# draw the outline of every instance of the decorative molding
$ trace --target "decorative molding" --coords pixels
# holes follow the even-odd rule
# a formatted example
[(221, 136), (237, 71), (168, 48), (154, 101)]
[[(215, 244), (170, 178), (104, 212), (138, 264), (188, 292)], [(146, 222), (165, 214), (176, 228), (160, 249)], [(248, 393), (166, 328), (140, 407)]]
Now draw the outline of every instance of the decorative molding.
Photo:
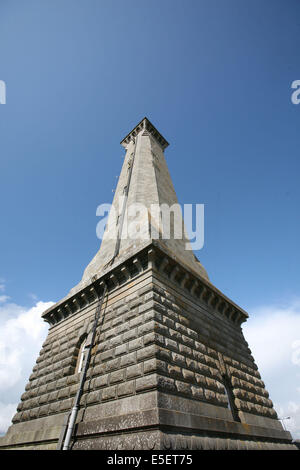
[(137, 258), (139, 257), (136, 257), (133, 259), (133, 263), (139, 273), (143, 271), (143, 267), (141, 261)]
[(143, 131), (143, 135), (151, 135), (159, 144), (162, 148), (163, 150), (168, 147), (169, 143), (166, 140), (153, 125), (145, 116), (134, 128), (120, 143), (122, 146), (126, 148), (129, 143), (133, 140), (135, 140), (136, 136), (141, 132)]
[[(96, 280), (96, 276), (92, 279), (90, 284), (64, 302), (59, 303), (47, 310), (42, 314), (42, 318), (52, 326), (62, 322), (64, 320), (77, 313), (82, 309), (87, 307), (95, 302), (104, 289), (106, 283), (109, 292), (113, 291), (122, 285), (130, 281), (131, 279), (136, 277), (146, 269), (148, 269), (148, 255), (151, 259), (151, 250), (149, 250), (149, 255), (143, 251), (128, 260), (123, 264), (118, 266), (103, 277)], [(146, 266), (144, 260), (145, 256), (147, 257), (147, 261)]]
[(127, 267), (125, 265), (121, 267), (121, 272), (124, 276), (125, 279), (128, 280), (130, 279), (130, 273)]
[(169, 263), (169, 259), (166, 257), (164, 257), (161, 262), (159, 267), (159, 271), (164, 272), (164, 270), (167, 266)]
[(146, 270), (156, 271), (167, 278), (185, 292), (206, 304), (209, 310), (225, 317), (235, 324), (240, 326), (242, 322), (246, 321), (248, 317), (247, 313), (235, 304), (210, 283), (193, 272), (184, 267), (176, 260), (156, 246), (151, 245), (113, 269), (101, 278), (94, 277), (91, 283), (73, 296), (47, 310), (41, 317), (52, 326), (62, 322), (67, 318), (94, 303), (104, 289), (106, 283), (109, 292), (113, 291), (138, 276)]
[[(177, 262), (174, 258), (163, 253), (163, 256), (160, 249), (156, 247), (155, 250), (157, 262), (157, 270), (171, 281), (176, 284), (182, 289), (189, 292), (190, 295), (197, 298), (206, 304), (210, 310), (227, 318), (235, 324), (239, 326), (248, 319), (248, 315), (244, 310), (239, 307), (208, 281), (190, 271)], [(168, 268), (168, 274), (165, 269), (169, 265), (171, 269)]]

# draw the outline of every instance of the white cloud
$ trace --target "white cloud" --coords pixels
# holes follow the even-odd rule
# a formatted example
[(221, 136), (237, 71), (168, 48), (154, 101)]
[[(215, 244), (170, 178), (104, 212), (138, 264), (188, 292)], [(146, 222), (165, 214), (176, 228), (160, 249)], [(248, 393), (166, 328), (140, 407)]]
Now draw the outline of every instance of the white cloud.
[(34, 301), (37, 301), (38, 299), (37, 295), (33, 293), (29, 293), (28, 296), (29, 297)]
[(54, 303), (52, 302), (43, 302), (39, 301), (34, 307), (28, 309), (12, 303), (6, 303), (0, 307), (0, 415), (0, 432), (5, 432), (16, 409), (16, 405), (12, 404), (12, 400), (18, 403), (21, 395), (24, 391), (26, 383), (34, 365), (40, 349), (47, 334), (47, 325), (41, 318), (41, 314)]
[(300, 340), (297, 340), (292, 343), (293, 352), (292, 355), (292, 360), (293, 364), (298, 365), (300, 365)]
[(12, 404), (10, 403), (7, 404), (0, 402), (0, 434), (5, 433), (7, 429), (10, 425), (11, 424), (11, 420), (16, 411), (17, 405), (17, 403)]
[[(0, 292), (4, 292), (6, 288), (5, 281), (3, 278), (0, 278)], [(4, 303), (8, 301), (10, 298), (9, 296), (2, 294), (4, 295), (0, 295), (0, 303)]]
[(1, 292), (5, 291), (6, 287), (5, 282), (6, 282), (4, 278), (0, 278), (0, 290)]
[(300, 438), (300, 400), (299, 396), (300, 374), (300, 303), (299, 299), (295, 299), (286, 305), (264, 306), (255, 309), (251, 313), (248, 321), (243, 328), (245, 336), (263, 379), (270, 394), (270, 398), (274, 401), (274, 405), (279, 417), (285, 417), (290, 416), (291, 419), (284, 421), (284, 425), (292, 434), (294, 438)]
[(278, 413), (280, 418), (288, 418), (282, 420), (283, 425), (286, 429), (290, 431), (292, 435), (295, 439), (300, 439), (300, 404), (296, 404), (295, 402), (291, 401), (283, 406), (275, 404)]

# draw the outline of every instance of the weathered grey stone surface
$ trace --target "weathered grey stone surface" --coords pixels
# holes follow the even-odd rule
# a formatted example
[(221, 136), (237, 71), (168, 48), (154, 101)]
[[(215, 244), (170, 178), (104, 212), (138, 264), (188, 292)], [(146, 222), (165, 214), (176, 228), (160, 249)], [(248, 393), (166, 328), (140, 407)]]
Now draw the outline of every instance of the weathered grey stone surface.
[[(29, 449), (55, 449), (61, 432), (65, 416), (72, 406), (79, 382), (76, 366), (81, 338), (91, 332), (97, 303), (99, 281), (104, 280), (108, 287), (108, 293), (104, 300), (95, 343), (81, 401), (73, 443), (73, 449), (294, 449), (290, 434), (286, 432), (279, 421), (240, 326), (247, 318), (247, 314), (211, 284), (201, 270), (196, 268), (186, 255), (181, 258), (178, 244), (166, 246), (151, 241), (145, 246), (129, 247), (124, 240), (123, 248), (127, 254), (103, 272), (97, 272), (99, 258), (89, 267), (98, 273), (92, 282), (83, 283), (74, 292), (45, 312), (44, 317), (50, 324), (49, 334), (41, 350), (11, 426), (4, 438), (0, 438), (0, 448)], [(137, 175), (133, 175), (132, 198), (144, 198), (144, 192), (140, 186), (142, 161), (136, 160)], [(237, 418), (231, 410), (224, 385), (224, 375), (229, 378)], [(138, 158), (147, 160), (153, 146), (152, 137), (145, 135), (144, 149)], [(159, 179), (149, 161), (150, 180), (142, 183), (148, 184)], [(108, 244), (103, 246), (102, 257), (106, 249), (108, 260), (112, 247)], [(165, 200), (168, 196), (156, 193), (159, 201)], [(158, 185), (160, 191), (162, 180)]]
[[(242, 333), (240, 325), (219, 312), (199, 295), (181, 286), (180, 277), (171, 281), (167, 272), (160, 272), (158, 268), (161, 257), (157, 252), (157, 259), (122, 285), (116, 286), (111, 290), (103, 308), (101, 325), (89, 370), (79, 416), (74, 449), (95, 448), (183, 448), (238, 448), (291, 446), (291, 435), (283, 430)], [(36, 364), (11, 427), (1, 445), (34, 448), (54, 448), (59, 436), (65, 412), (70, 410), (78, 382), (78, 375), (74, 374), (79, 337), (91, 330), (96, 301), (52, 326)], [(230, 376), (241, 422), (235, 422), (228, 407), (222, 379), (223, 367)], [(149, 425), (157, 430), (148, 431)]]

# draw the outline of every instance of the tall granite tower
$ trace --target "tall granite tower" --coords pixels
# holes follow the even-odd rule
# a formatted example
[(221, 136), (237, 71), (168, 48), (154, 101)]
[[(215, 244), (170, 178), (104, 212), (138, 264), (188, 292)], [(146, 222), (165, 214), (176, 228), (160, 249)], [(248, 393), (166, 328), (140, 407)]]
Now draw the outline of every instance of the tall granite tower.
[[(164, 204), (172, 206), (177, 200), (165, 160), (164, 151), (169, 144), (145, 117), (121, 142), (127, 151), (113, 202), (115, 211), (111, 211), (100, 249), (85, 270), (82, 280), (67, 296), (45, 312), (42, 317), (50, 324), (48, 337), (45, 341), (8, 432), (0, 441), (0, 448), (21, 449), (55, 449), (60, 448), (80, 382), (82, 390), (70, 442), (70, 449), (294, 449), (290, 433), (285, 431), (279, 421), (242, 332), (241, 325), (248, 317), (247, 313), (222, 293), (211, 283), (205, 270), (193, 253), (184, 230), (182, 238), (163, 239), (150, 211), (151, 205)], [(124, 234), (127, 209), (135, 203), (144, 205), (146, 213), (132, 216), (142, 237), (133, 240)], [(99, 315), (94, 340), (92, 335), (97, 307)], [(86, 375), (83, 381), (83, 364), (87, 364)], [(184, 228), (183, 220), (176, 218), (176, 223)], [(90, 360), (86, 363), (86, 352), (89, 347)]]

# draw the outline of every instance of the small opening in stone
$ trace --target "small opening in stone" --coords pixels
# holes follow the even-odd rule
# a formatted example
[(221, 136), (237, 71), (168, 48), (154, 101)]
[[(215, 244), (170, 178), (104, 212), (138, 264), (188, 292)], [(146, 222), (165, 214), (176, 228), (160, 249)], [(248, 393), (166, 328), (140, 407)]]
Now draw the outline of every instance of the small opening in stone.
[(77, 359), (77, 362), (75, 370), (75, 374), (77, 373), (79, 374), (82, 370), (83, 365), (85, 357), (86, 351), (86, 347), (85, 349), (87, 338), (87, 336), (85, 335), (82, 340), (80, 345), (79, 348)]
[(228, 407), (231, 412), (232, 416), (235, 421), (240, 421), (239, 414), (238, 416), (238, 411), (235, 404), (235, 400), (232, 387), (230, 380), (227, 376), (223, 375), (223, 383), (225, 390), (226, 398), (227, 396)]

